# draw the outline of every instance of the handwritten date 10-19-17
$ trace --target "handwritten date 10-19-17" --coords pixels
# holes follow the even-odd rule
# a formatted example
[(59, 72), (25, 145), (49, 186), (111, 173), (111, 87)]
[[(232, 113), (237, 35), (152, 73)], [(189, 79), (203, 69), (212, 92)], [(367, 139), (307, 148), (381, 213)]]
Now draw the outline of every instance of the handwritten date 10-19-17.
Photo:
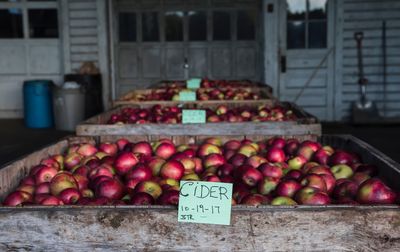
[(201, 204), (200, 205), (192, 206), (191, 207), (185, 206), (181, 206), (181, 211), (183, 212), (187, 212), (194, 211), (198, 213), (207, 213), (216, 214), (220, 214), (220, 206), (214, 206), (216, 205), (209, 206), (205, 206)]

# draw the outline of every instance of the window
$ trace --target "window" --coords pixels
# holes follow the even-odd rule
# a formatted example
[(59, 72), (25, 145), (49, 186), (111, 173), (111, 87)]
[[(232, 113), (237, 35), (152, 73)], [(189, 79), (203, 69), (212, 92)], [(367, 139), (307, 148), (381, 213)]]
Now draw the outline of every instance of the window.
[(28, 10), (29, 24), (29, 38), (58, 38), (58, 23), (57, 10), (51, 9), (34, 9)]
[[(58, 6), (57, 0), (0, 0), (0, 39), (11, 39), (34, 38), (59, 38), (59, 27), (57, 6)], [(12, 8), (9, 7), (11, 2), (12, 4)], [(29, 6), (28, 8), (27, 2), (29, 2)]]
[(23, 38), (23, 25), (22, 10), (20, 9), (0, 9), (0, 38)]
[(237, 39), (240, 40), (255, 40), (256, 28), (256, 11), (250, 10), (242, 10), (237, 12)]
[(312, 49), (317, 48), (327, 48), (327, 0), (287, 0), (287, 49), (303, 49), (308, 48)]
[(231, 21), (230, 12), (224, 11), (216, 11), (214, 12), (213, 13), (213, 40), (222, 40), (220, 41), (226, 40), (230, 40), (231, 38)]
[(142, 40), (146, 42), (150, 42), (159, 41), (159, 28), (158, 13), (156, 12), (144, 12), (146, 13), (142, 13)]
[(183, 19), (184, 15), (183, 12), (179, 11), (173, 11), (169, 12), (165, 12), (165, 37), (166, 41), (183, 41)]
[(188, 15), (189, 17), (189, 40), (192, 41), (203, 41), (207, 40), (207, 15), (205, 11), (189, 11)]
[(135, 42), (137, 38), (136, 35), (136, 13), (126, 12), (123, 12), (119, 13), (119, 21), (118, 25), (119, 29), (119, 41), (122, 42)]

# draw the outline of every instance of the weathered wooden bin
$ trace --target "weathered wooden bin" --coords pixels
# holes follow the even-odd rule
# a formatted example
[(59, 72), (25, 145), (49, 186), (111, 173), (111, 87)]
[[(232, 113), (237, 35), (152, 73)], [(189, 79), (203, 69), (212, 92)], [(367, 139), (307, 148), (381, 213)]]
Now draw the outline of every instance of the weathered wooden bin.
[[(271, 86), (265, 83), (255, 81), (247, 80), (228, 80), (228, 82), (232, 85), (236, 87), (256, 87), (263, 88), (268, 92), (272, 94), (273, 90)], [(178, 87), (186, 87), (186, 85), (187, 85), (185, 80), (164, 80), (154, 84), (149, 88), (166, 88), (172, 86), (170, 85), (174, 85)]]
[[(149, 207), (127, 206), (68, 206), (48, 207), (30, 206), (17, 208), (13, 207), (0, 207), (0, 251), (124, 251), (147, 250), (180, 251), (196, 250), (207, 251), (400, 251), (400, 207), (394, 205), (380, 206), (364, 206), (332, 205), (330, 206), (270, 206), (256, 207), (234, 206), (230, 226), (178, 223), (176, 207), (153, 206)], [(30, 167), (49, 155), (62, 152), (70, 143), (116, 139), (116, 136), (100, 136), (95, 138), (83, 137), (76, 137), (63, 140), (4, 167), (0, 171), (0, 197), (4, 198), (29, 171)], [(395, 189), (399, 190), (400, 170), (399, 165), (380, 152), (360, 140), (350, 136), (331, 136), (327, 135), (319, 138), (323, 144), (329, 144), (335, 147), (359, 152), (365, 162), (378, 165), (381, 170), (381, 176)], [(204, 137), (178, 136), (172, 138), (178, 143), (199, 140)], [(128, 136), (132, 140), (153, 140), (162, 136)], [(251, 136), (252, 140), (266, 137), (264, 136)]]
[[(178, 135), (190, 135), (194, 134), (203, 135), (216, 135), (220, 134), (233, 135), (239, 135), (243, 132), (252, 135), (262, 134), (277, 135), (310, 135), (321, 136), (321, 126), (316, 118), (303, 110), (295, 104), (286, 102), (278, 102), (274, 100), (270, 100), (266, 103), (255, 101), (251, 101), (246, 103), (234, 101), (223, 103), (229, 108), (239, 107), (244, 105), (248, 107), (263, 105), (278, 105), (287, 109), (291, 109), (298, 119), (294, 121), (270, 122), (240, 122), (234, 123), (224, 122), (200, 124), (159, 124), (155, 123), (143, 124), (106, 124), (111, 115), (120, 112), (123, 107), (119, 107), (93, 117), (76, 126), (76, 135), (81, 136), (112, 135), (150, 134)], [(203, 103), (195, 104), (184, 104), (182, 108), (195, 108), (199, 109), (214, 108), (221, 104)], [(147, 108), (151, 108), (154, 104), (139, 104), (132, 107)], [(175, 103), (172, 105), (179, 105), (179, 103)]]
[[(165, 91), (165, 89), (146, 89), (134, 90), (126, 93), (112, 103), (114, 107), (124, 105), (150, 104), (162, 103), (163, 104), (172, 104), (177, 102), (175, 101), (155, 100), (147, 101), (143, 101), (135, 100), (136, 95), (147, 95), (159, 91)], [(258, 100), (235, 100), (239, 102), (258, 101), (266, 102), (270, 100), (274, 100), (276, 99), (269, 90), (269, 88), (257, 87), (247, 87), (239, 89), (254, 93), (260, 96)], [(207, 100), (205, 101), (197, 100), (195, 101), (180, 101), (180, 103), (185, 104), (193, 104), (202, 103), (219, 104), (232, 101), (233, 100)], [(201, 88), (196, 90), (202, 90)]]

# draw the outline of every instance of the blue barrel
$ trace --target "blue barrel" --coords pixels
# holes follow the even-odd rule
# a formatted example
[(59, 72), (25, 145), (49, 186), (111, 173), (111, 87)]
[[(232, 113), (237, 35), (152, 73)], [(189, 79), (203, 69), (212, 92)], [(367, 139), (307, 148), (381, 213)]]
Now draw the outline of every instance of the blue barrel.
[(52, 81), (48, 80), (32, 80), (30, 81), (25, 81), (23, 86), (24, 108), (24, 118), (26, 127), (33, 128), (48, 128), (53, 127), (54, 123), (53, 114), (52, 99), (52, 95), (51, 91), (52, 87)]

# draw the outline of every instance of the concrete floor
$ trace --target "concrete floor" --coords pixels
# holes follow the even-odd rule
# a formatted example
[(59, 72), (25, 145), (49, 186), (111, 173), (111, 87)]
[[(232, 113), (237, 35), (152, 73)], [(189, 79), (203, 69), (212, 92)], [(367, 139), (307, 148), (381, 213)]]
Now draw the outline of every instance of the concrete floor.
[[(72, 135), (74, 132), (59, 131), (52, 129), (29, 129), (25, 127), (22, 120), (0, 120), (0, 137), (1, 141), (0, 148), (0, 166), (17, 159), (22, 156), (32, 152), (38, 149), (54, 142), (68, 135)], [(400, 125), (359, 126), (355, 126), (344, 124), (323, 124), (323, 134), (351, 134), (367, 142), (400, 163)]]

